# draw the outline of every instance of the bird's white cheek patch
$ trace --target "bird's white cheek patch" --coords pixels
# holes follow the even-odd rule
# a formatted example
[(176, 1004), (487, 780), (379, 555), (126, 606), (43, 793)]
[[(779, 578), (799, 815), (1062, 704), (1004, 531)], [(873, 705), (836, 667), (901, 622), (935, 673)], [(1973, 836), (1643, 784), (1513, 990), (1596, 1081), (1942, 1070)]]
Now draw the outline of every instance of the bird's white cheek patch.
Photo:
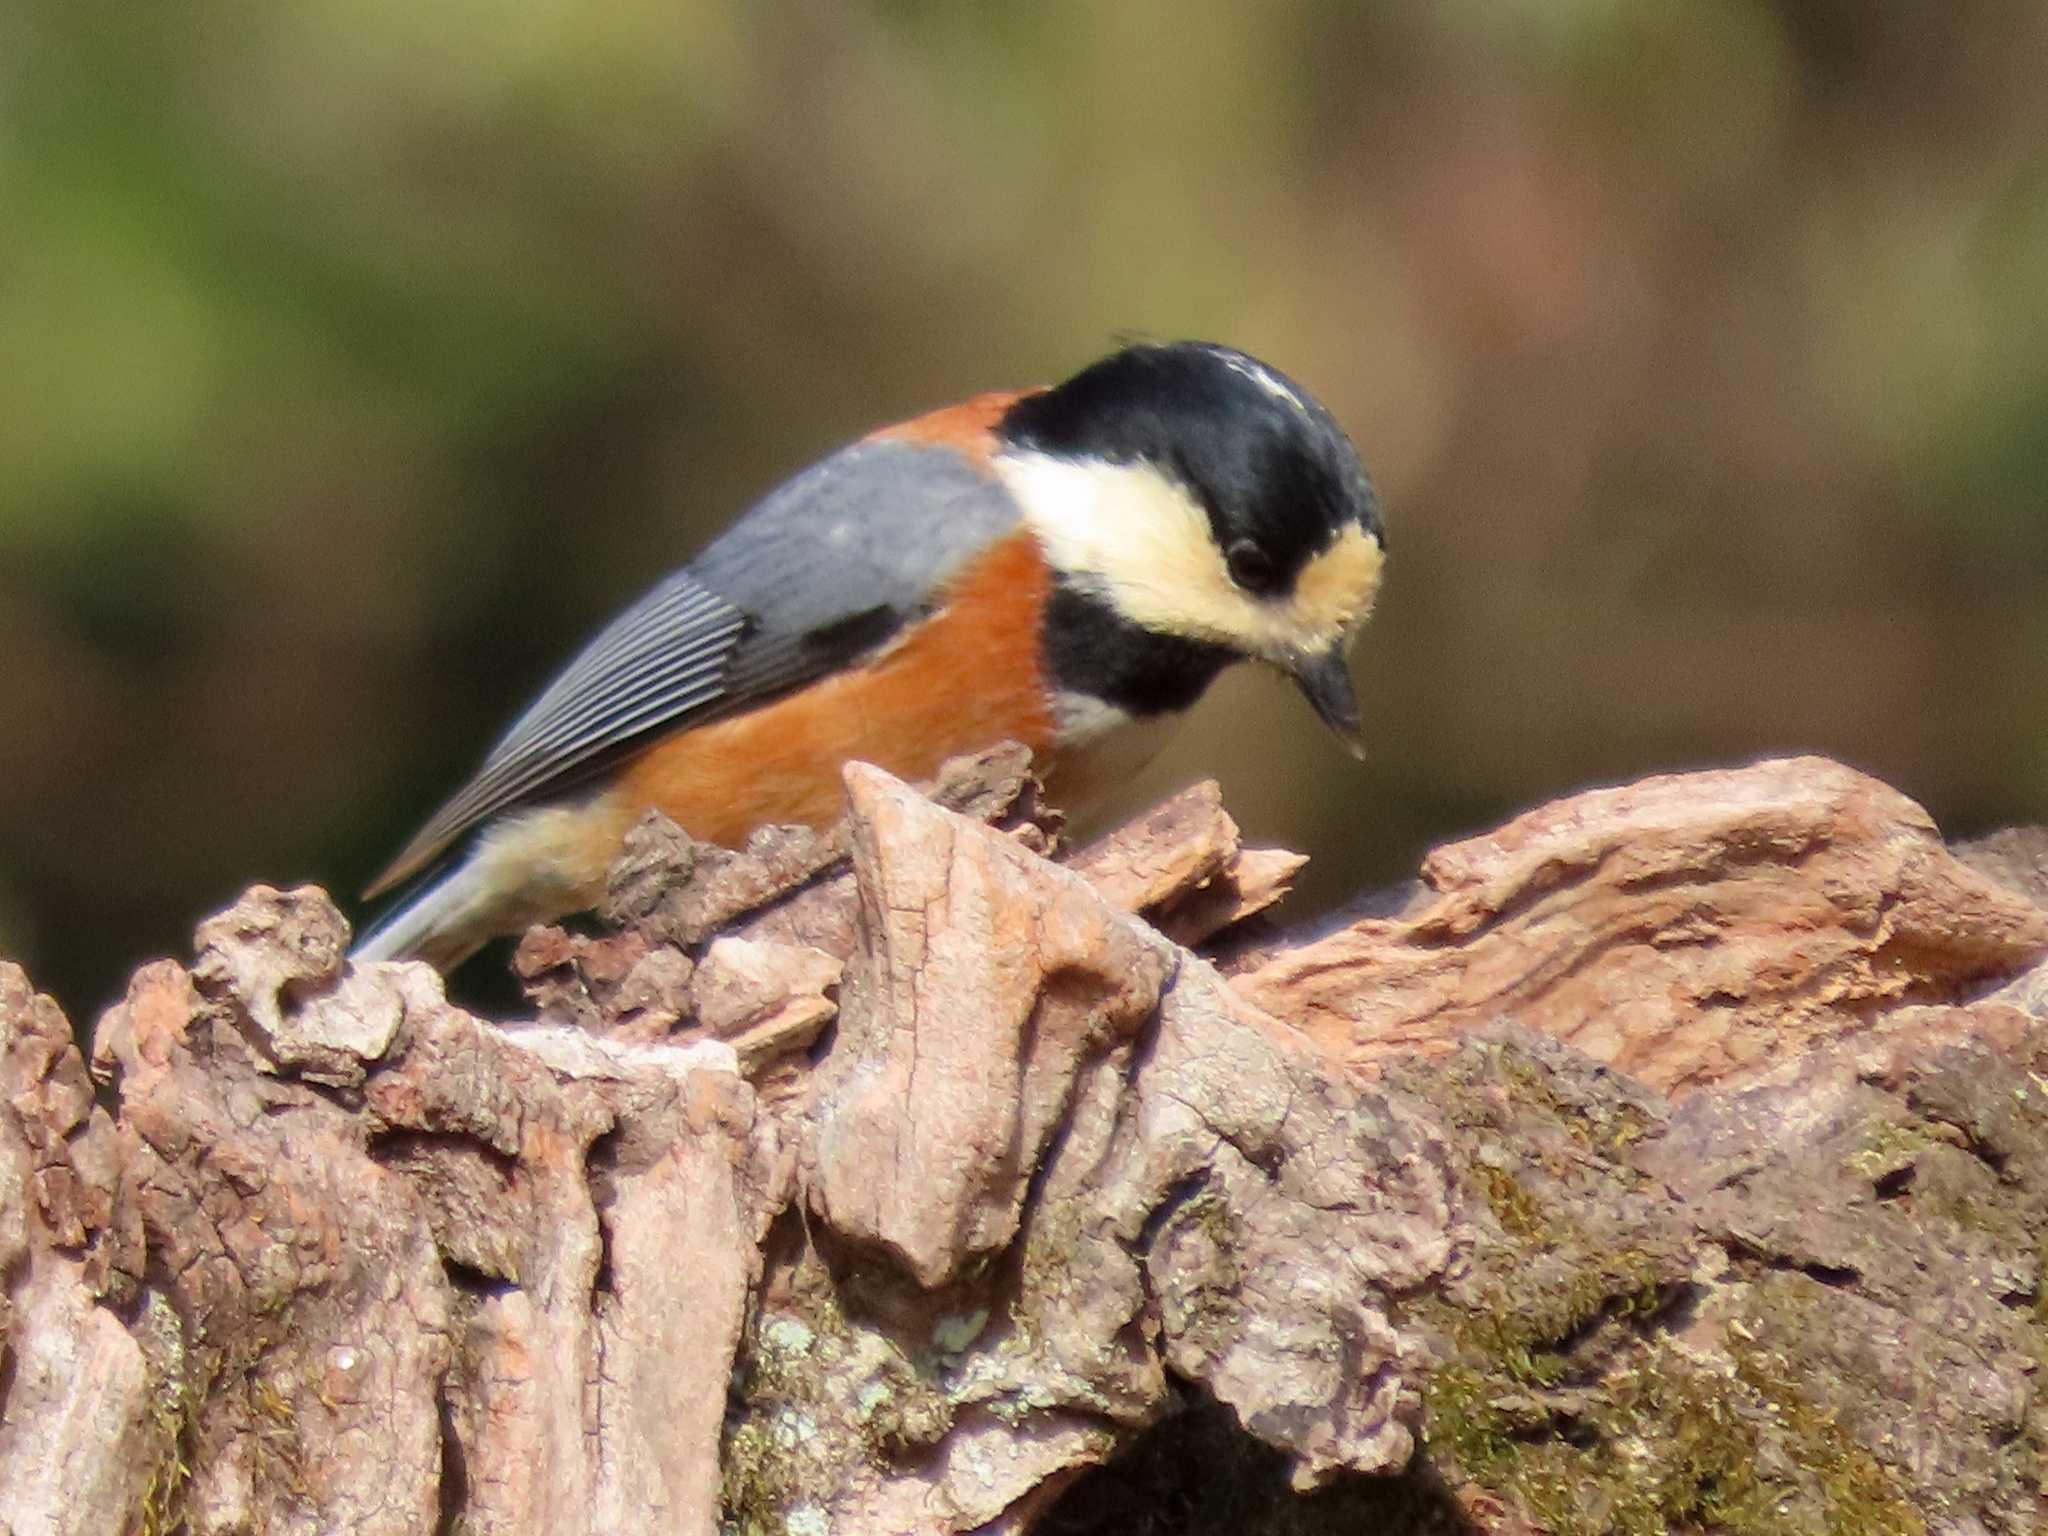
[(1056, 571), (1092, 581), (1113, 598), (1126, 619), (1166, 633), (1193, 633), (1191, 621), (1221, 624), (1238, 600), (1209, 532), (1207, 517), (1182, 488), (1148, 466), (1084, 462), (1027, 453), (1003, 456), (996, 464)]

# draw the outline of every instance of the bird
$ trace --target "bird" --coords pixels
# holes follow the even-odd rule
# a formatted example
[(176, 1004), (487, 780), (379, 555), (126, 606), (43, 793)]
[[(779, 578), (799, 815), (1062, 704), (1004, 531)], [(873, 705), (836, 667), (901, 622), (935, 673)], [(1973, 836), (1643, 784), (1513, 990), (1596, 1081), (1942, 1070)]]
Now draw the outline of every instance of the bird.
[(949, 758), (1011, 739), (1027, 747), (1053, 801), (1074, 810), (1129, 780), (1225, 668), (1250, 660), (1289, 676), (1321, 720), (1362, 754), (1349, 651), (1379, 589), (1387, 539), (1378, 500), (1355, 446), (1327, 409), (1297, 383), (1247, 353), (1211, 341), (1127, 343), (1054, 386), (984, 393), (864, 436), (787, 480), (588, 641), (365, 892), (366, 900), (427, 877), (357, 944), (357, 960), (421, 959), (447, 972), (491, 939), (594, 906), (629, 827), (656, 807), (696, 839), (736, 848), (764, 824), (830, 825), (843, 812), (841, 766), (857, 758), (916, 782)]

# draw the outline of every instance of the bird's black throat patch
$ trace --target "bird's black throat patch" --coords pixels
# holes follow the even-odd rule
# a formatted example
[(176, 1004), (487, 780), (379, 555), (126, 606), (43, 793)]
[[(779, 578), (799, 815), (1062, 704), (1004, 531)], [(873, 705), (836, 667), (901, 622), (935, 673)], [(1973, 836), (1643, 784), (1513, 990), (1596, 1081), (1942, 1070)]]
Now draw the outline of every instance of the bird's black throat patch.
[(1052, 685), (1060, 691), (1087, 695), (1140, 718), (1182, 711), (1192, 706), (1218, 674), (1239, 657), (1223, 646), (1151, 631), (1123, 616), (1108, 599), (1067, 578), (1059, 578), (1046, 605), (1041, 643)]

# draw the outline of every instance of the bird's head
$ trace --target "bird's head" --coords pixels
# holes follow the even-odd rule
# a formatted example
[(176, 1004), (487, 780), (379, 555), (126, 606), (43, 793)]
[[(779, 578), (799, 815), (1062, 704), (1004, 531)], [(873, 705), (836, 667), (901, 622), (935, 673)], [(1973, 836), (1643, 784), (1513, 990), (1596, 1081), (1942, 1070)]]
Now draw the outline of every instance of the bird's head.
[(1348, 667), (1348, 648), (1376, 595), (1385, 551), (1378, 504), (1356, 450), (1326, 409), (1286, 376), (1240, 351), (1205, 342), (1131, 346), (1010, 407), (1000, 426), (999, 470), (1021, 503), (1068, 603), (1091, 605), (1105, 644), (1115, 627), (1179, 643), (1191, 665), (1208, 667), (1195, 692), (1228, 660), (1249, 659), (1276, 667), (1295, 681), (1323, 721), (1356, 747), (1360, 719)]

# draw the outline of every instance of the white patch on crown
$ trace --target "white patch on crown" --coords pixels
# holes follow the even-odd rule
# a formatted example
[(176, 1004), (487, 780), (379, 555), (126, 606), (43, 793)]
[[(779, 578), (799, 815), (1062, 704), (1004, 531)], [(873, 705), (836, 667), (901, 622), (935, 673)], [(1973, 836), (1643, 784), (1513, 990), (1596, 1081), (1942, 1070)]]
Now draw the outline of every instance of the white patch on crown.
[(1268, 395), (1304, 416), (1310, 416), (1309, 408), (1299, 395), (1276, 375), (1262, 365), (1251, 359), (1242, 357), (1225, 357), (1224, 362), (1226, 367), (1246, 378)]
[(1184, 489), (1149, 465), (1063, 459), (1028, 451), (999, 456), (994, 467), (1016, 499), (1054, 569), (1093, 586), (1130, 621), (1158, 632), (1215, 643), (1281, 665), (1344, 643), (1372, 606), (1383, 558), (1380, 544), (1359, 527), (1347, 526), (1332, 546), (1308, 560), (1289, 595), (1259, 599), (1233, 583), (1204, 512)]

